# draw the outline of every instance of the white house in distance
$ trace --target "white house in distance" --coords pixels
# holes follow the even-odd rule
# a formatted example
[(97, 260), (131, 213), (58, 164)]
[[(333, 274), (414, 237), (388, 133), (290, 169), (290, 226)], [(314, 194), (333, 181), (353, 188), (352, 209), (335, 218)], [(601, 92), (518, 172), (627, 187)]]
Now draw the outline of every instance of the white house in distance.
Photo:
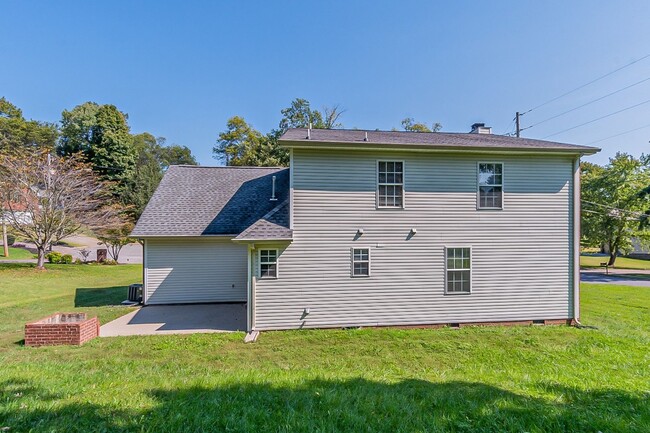
[(279, 140), (291, 153), (291, 168), (258, 168), (171, 166), (135, 228), (132, 236), (144, 239), (144, 304), (226, 302), (247, 302), (247, 330), (374, 326), (399, 326), (476, 323), (569, 323), (579, 317), (579, 157), (599, 152), (597, 148), (490, 134), (490, 129), (476, 123), (470, 133), (431, 133), (343, 130), (289, 129)]

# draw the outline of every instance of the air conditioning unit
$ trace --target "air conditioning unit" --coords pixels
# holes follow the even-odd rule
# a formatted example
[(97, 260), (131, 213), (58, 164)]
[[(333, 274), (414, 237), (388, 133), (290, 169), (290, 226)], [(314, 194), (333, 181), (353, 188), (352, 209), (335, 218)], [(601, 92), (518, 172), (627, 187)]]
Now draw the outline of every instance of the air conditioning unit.
[(132, 302), (138, 302), (138, 303), (142, 302), (142, 284), (131, 284), (128, 289), (128, 300)]

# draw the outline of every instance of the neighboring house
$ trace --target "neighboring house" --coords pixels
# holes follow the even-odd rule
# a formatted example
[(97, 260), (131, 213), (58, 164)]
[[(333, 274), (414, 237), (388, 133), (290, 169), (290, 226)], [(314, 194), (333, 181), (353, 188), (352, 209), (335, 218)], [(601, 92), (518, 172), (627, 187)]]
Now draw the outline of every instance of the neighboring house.
[(291, 153), (291, 169), (171, 166), (135, 228), (132, 236), (144, 239), (144, 304), (247, 301), (249, 330), (295, 329), (300, 328), (534, 321), (570, 321), (579, 317), (579, 157), (598, 152), (597, 148), (494, 135), (481, 125), (475, 125), (474, 133), (433, 133), (289, 129), (279, 140)]
[(0, 222), (3, 222), (8, 225), (10, 221), (14, 221), (18, 222), (22, 224), (29, 224), (32, 222), (32, 218), (29, 212), (27, 212), (27, 206), (23, 204), (19, 203), (11, 202), (0, 203)]

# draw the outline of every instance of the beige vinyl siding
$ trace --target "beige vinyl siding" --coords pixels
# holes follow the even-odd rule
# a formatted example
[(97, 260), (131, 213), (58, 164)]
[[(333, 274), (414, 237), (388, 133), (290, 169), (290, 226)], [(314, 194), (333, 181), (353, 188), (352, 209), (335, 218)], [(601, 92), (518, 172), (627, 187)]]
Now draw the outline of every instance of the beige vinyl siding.
[(145, 304), (199, 303), (204, 302), (245, 302), (247, 298), (247, 245), (235, 244), (228, 238), (165, 238), (163, 239), (147, 239), (145, 245)]
[[(567, 156), (544, 156), (480, 155), (402, 152), (305, 150), (293, 149), (293, 242), (280, 252), (278, 280), (258, 280), (256, 291), (256, 328), (261, 330), (306, 327), (371, 326), (570, 318), (572, 312), (570, 251), (571, 227), (572, 158)], [(404, 161), (405, 209), (376, 209), (376, 163), (378, 159)], [(471, 295), (445, 295), (445, 245), (472, 247), (472, 282)], [(477, 210), (477, 162), (498, 161), (504, 164), (504, 197), (502, 210)], [(350, 278), (350, 247), (370, 247), (371, 275), (365, 278)], [(311, 311), (304, 321), (300, 317), (307, 306)], [(355, 240), (358, 228), (364, 228), (364, 234)], [(410, 228), (417, 228), (417, 233), (409, 238)]]

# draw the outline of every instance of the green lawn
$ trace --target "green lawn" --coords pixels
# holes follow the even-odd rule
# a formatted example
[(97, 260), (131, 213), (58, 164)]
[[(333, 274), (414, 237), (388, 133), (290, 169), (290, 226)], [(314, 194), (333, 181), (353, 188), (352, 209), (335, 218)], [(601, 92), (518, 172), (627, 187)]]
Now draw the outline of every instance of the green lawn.
[(9, 247), (9, 257), (4, 257), (3, 252), (3, 248), (4, 247), (0, 246), (0, 260), (16, 260), (31, 259), (35, 257), (35, 255), (29, 251), (23, 248), (19, 248)]
[[(650, 269), (650, 260), (645, 260), (622, 257), (617, 257), (614, 268), (627, 269), (637, 269), (646, 270)], [(608, 257), (604, 256), (588, 256), (582, 255), (580, 258), (580, 266), (588, 268), (600, 267), (600, 263), (608, 262)]]
[(263, 333), (256, 344), (243, 345), (243, 333), (111, 338), (94, 340), (82, 347), (27, 348), (20, 345), (22, 323), (57, 310), (70, 310), (83, 303), (79, 310), (98, 313), (103, 322), (118, 314), (117, 307), (101, 306), (122, 300), (125, 290), (116, 288), (138, 280), (141, 268), (135, 266), (103, 267), (67, 266), (52, 267), (45, 273), (0, 265), (0, 423), (10, 432), (169, 431), (294, 432), (376, 431), (385, 432), (649, 432), (650, 424), (650, 289), (619, 286), (585, 285), (582, 294), (583, 322), (599, 329), (578, 329), (564, 326), (530, 327), (497, 327), (425, 330), (374, 329), (350, 330), (318, 330)]

